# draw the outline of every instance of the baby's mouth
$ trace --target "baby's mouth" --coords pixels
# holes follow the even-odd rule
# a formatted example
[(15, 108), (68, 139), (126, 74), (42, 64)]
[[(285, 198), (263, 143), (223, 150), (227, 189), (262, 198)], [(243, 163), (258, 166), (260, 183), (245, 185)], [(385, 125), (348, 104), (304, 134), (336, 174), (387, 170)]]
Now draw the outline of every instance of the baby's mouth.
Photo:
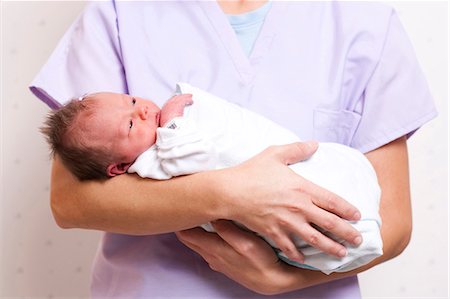
[(159, 111), (156, 115), (155, 120), (157, 126), (159, 127), (160, 125), (160, 113)]

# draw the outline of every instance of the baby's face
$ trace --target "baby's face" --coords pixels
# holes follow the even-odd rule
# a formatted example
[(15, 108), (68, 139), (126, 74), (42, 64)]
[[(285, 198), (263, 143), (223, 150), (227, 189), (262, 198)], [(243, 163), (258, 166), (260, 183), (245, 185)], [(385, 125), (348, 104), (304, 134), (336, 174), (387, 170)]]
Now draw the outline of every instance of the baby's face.
[(96, 106), (96, 113), (92, 116), (81, 121), (88, 122), (87, 130), (88, 130), (89, 139), (97, 145), (102, 145), (112, 150), (112, 152), (120, 157), (122, 163), (128, 163), (132, 162), (143, 152), (156, 142), (156, 130), (159, 126), (160, 108), (152, 102), (144, 99), (123, 94), (109, 93), (98, 93), (89, 97), (95, 100)]

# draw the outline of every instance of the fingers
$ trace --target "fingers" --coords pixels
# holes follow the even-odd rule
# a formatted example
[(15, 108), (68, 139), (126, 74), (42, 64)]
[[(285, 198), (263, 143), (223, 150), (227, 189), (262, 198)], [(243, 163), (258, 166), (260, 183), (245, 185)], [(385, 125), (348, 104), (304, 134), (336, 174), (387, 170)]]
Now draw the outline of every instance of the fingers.
[(253, 233), (240, 229), (230, 221), (218, 221), (213, 225), (217, 233), (209, 233), (200, 228), (192, 229), (176, 233), (179, 240), (188, 247), (202, 256), (209, 265), (212, 270), (224, 273), (231, 265), (236, 265), (232, 267), (238, 267), (238, 273), (242, 270), (243, 265), (239, 260), (251, 263), (252, 260), (256, 265), (265, 264), (272, 265), (278, 263), (278, 258), (274, 251), (265, 241), (258, 237)]
[(278, 258), (269, 244), (254, 233), (253, 232), (245, 231), (237, 226), (231, 221), (223, 220), (213, 221), (212, 224), (218, 235), (232, 248), (243, 257), (252, 258), (258, 261), (258, 263), (263, 262), (277, 262)]
[(314, 141), (307, 142), (298, 142), (290, 144), (285, 145), (273, 146), (268, 149), (272, 151), (275, 156), (286, 165), (294, 164), (298, 162), (303, 161), (307, 159), (314, 154), (318, 147), (318, 143)]
[(337, 237), (342, 239), (355, 246), (359, 245), (362, 241), (362, 237), (359, 231), (354, 228), (351, 224), (343, 220), (339, 217), (333, 214), (327, 213), (322, 210), (318, 209), (317, 212), (312, 212), (310, 216), (310, 222), (313, 223), (326, 231), (331, 233)]
[[(359, 245), (362, 241), (361, 234), (349, 223), (341, 218), (318, 207), (312, 203), (302, 206), (301, 213), (306, 216), (307, 221), (300, 225), (295, 225), (291, 224), (286, 226), (286, 230), (290, 231), (312, 246), (328, 254), (340, 257), (345, 256), (346, 252), (345, 247), (326, 235), (333, 234), (336, 238), (344, 240), (353, 245)], [(317, 230), (313, 225), (320, 227), (321, 231)], [(326, 234), (323, 233), (324, 230)]]
[[(302, 189), (308, 194), (312, 195), (312, 197), (314, 204), (343, 218), (351, 221), (355, 221), (359, 220), (361, 216), (358, 210), (352, 205), (337, 195), (322, 188), (307, 180), (304, 180), (302, 184)], [(314, 141), (310, 141), (308, 142), (299, 142), (286, 145), (274, 146), (268, 149), (269, 150), (286, 165), (290, 165), (307, 159), (314, 154), (318, 147), (318, 143)]]
[(337, 257), (344, 257), (347, 255), (347, 251), (345, 247), (329, 238), (319, 231), (315, 229), (315, 228), (308, 224), (304, 224), (300, 229), (298, 233), (305, 242), (314, 247), (328, 254), (333, 255)]
[(191, 249), (195, 251), (199, 254), (206, 260), (211, 260), (210, 251), (211, 253), (213, 248), (215, 251), (220, 250), (220, 248), (227, 245), (217, 234), (213, 233), (209, 233), (201, 228), (195, 228), (187, 230), (178, 232), (175, 233), (180, 241), (184, 244)]
[(219, 236), (232, 247), (239, 251), (241, 244), (245, 242), (249, 238), (256, 238), (256, 236), (252, 233), (247, 232), (241, 229), (234, 224), (230, 221), (224, 220), (218, 220), (211, 223)]
[(299, 263), (304, 263), (304, 256), (295, 245), (291, 239), (292, 238), (290, 238), (284, 234), (273, 234), (273, 235), (269, 237), (276, 243), (278, 247), (289, 259)]
[(180, 241), (185, 242), (189, 242), (195, 244), (202, 247), (206, 247), (213, 246), (210, 242), (220, 242), (221, 238), (216, 235), (218, 234), (206, 232), (205, 230), (199, 227), (195, 227), (197, 228), (194, 228), (182, 231), (176, 232), (175, 233)]
[(187, 246), (201, 255), (209, 265), (212, 270), (220, 272), (244, 286), (256, 292), (263, 294), (274, 294), (279, 292), (280, 281), (279, 277), (283, 277), (286, 270), (285, 266), (279, 260), (273, 249), (263, 240), (251, 232), (245, 231), (236, 226), (232, 221), (218, 221), (212, 224), (218, 233), (207, 233), (198, 228), (176, 233), (179, 239)]
[(311, 201), (317, 206), (323, 209), (339, 216), (350, 221), (357, 221), (361, 219), (361, 215), (357, 208), (342, 198), (335, 194), (307, 180), (303, 180), (301, 189), (302, 188), (307, 194), (311, 195)]

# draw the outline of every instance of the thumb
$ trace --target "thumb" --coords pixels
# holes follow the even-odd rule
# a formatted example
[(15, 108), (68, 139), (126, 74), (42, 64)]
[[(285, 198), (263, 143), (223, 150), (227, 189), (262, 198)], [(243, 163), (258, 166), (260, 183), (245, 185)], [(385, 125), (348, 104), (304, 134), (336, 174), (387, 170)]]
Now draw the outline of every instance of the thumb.
[(278, 262), (278, 257), (271, 246), (265, 241), (254, 233), (242, 229), (235, 225), (233, 222), (224, 220), (213, 221), (212, 224), (220, 237), (233, 249), (248, 261), (252, 260), (258, 264), (270, 262), (268, 263), (273, 264)]
[(288, 165), (292, 164), (309, 159), (317, 150), (319, 145), (317, 141), (310, 141), (306, 142), (298, 142), (290, 144), (278, 146), (276, 155), (284, 164)]
[(227, 243), (236, 251), (242, 254), (248, 254), (248, 249), (253, 247), (254, 243), (265, 243), (262, 239), (258, 237), (253, 233), (238, 227), (238, 226), (231, 221), (225, 220), (216, 220), (211, 223), (219, 236)]

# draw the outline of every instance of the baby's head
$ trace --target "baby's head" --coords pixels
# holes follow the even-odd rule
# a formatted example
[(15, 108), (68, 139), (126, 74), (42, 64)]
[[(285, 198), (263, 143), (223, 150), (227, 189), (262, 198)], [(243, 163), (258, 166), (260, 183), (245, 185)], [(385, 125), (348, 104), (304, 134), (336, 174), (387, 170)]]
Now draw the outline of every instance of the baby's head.
[(156, 142), (156, 130), (159, 125), (159, 118), (160, 110), (158, 106), (148, 100), (123, 94), (109, 93), (102, 93), (90, 94), (81, 100), (73, 100), (59, 109), (50, 113), (41, 131), (46, 137), (50, 145), (53, 154), (58, 154), (67, 168), (80, 180), (103, 179), (125, 173), (129, 167), (140, 154)]

